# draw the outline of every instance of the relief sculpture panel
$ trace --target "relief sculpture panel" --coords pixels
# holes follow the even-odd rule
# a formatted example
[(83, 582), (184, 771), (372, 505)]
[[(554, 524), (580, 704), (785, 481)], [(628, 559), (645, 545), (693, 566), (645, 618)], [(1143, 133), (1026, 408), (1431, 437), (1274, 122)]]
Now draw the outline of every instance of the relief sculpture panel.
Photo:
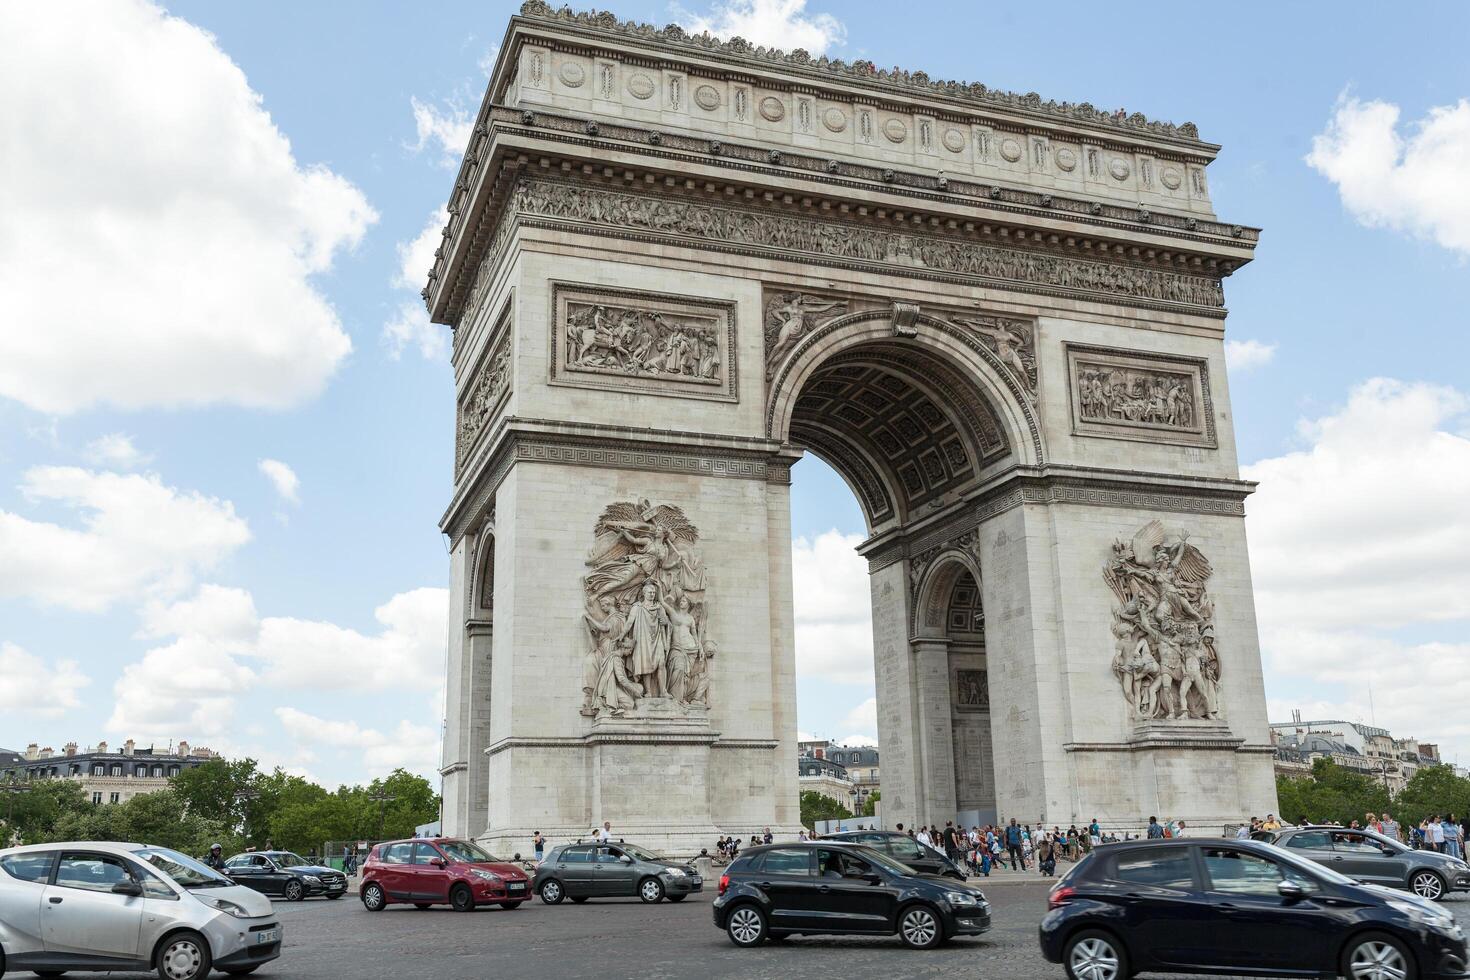
[(509, 302), (480, 360), (458, 400), (457, 411), (455, 449), (455, 477), (461, 475), (465, 463), (498, 412), (511, 388), (511, 352), (509, 323), (511, 306)]
[(1209, 390), (1207, 362), (1199, 359), (1172, 358), (1140, 353), (1069, 345), (1067, 349), (1074, 433), (1078, 434), (1214, 448), (1217, 444)]
[(1114, 655), (1111, 666), (1122, 687), (1131, 721), (1219, 719), (1220, 661), (1215, 647), (1214, 604), (1205, 587), (1214, 570), (1202, 552), (1188, 541), (1187, 531), (1167, 528), (1155, 519), (1140, 529), (1130, 541), (1117, 541), (1102, 575), (1118, 601), (1113, 610)]
[(709, 705), (711, 663), (718, 649), (707, 633), (706, 572), (698, 545), (699, 531), (676, 505), (654, 505), (644, 499), (610, 503), (595, 525), (595, 539), (586, 559), (588, 570), (582, 581), (588, 648), (584, 660), (582, 714), (589, 717), (634, 713), (650, 699), (660, 699), (682, 710)]
[(730, 401), (736, 400), (736, 360), (733, 303), (626, 290), (558, 283), (553, 285), (551, 345), (551, 383)]

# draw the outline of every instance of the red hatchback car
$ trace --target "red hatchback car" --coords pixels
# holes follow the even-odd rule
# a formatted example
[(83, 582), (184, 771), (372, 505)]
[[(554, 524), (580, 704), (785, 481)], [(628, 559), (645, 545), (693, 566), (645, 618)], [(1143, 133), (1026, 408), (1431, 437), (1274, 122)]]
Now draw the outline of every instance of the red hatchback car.
[(421, 910), (445, 902), (457, 911), (471, 912), (478, 904), (497, 904), (506, 909), (514, 909), (531, 897), (529, 877), (519, 866), (498, 860), (472, 842), (457, 839), (438, 838), (385, 842), (373, 848), (362, 868), (361, 900), (368, 911), (380, 911), (390, 904), (412, 904)]

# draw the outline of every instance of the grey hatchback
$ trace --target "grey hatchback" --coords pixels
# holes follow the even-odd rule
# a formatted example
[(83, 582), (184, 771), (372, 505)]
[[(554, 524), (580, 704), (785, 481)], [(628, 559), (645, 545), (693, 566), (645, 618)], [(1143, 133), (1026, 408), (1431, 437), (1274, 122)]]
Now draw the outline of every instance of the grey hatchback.
[(702, 889), (703, 879), (693, 867), (658, 855), (636, 845), (625, 843), (608, 844), (580, 842), (554, 847), (537, 867), (533, 887), (544, 903), (555, 906), (567, 898), (579, 903), (593, 897), (637, 897), (646, 903), (656, 903), (666, 898), (675, 903)]
[(1412, 849), (1397, 841), (1371, 831), (1330, 826), (1287, 827), (1278, 831), (1257, 831), (1252, 837), (1281, 847), (1359, 881), (1409, 890), (1424, 898), (1436, 901), (1452, 890), (1470, 890), (1470, 865), (1458, 858), (1432, 851)]

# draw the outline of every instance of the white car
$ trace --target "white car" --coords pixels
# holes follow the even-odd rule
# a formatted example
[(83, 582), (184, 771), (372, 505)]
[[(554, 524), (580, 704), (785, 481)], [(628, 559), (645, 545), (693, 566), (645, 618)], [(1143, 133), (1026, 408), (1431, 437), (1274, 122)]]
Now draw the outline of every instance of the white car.
[(164, 848), (117, 842), (73, 842), (25, 846), (0, 850), (0, 972), (28, 970), (49, 975), (66, 971), (155, 970), (163, 980), (203, 980), (213, 968), (232, 975), (245, 975), (281, 955), (282, 931), (268, 898), (225, 877), (186, 855)]

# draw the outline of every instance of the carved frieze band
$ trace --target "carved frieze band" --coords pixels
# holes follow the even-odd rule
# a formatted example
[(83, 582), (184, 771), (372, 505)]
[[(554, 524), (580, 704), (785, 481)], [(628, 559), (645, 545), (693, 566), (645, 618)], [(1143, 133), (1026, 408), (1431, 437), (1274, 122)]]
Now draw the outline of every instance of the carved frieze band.
[[(510, 195), (503, 220), (542, 218), (577, 222), (625, 232), (696, 240), (743, 252), (781, 251), (793, 257), (818, 256), (829, 262), (861, 268), (901, 268), (906, 275), (983, 281), (995, 285), (1057, 295), (1099, 297), (1135, 305), (1164, 304), (1220, 310), (1224, 301), (1219, 279), (928, 235), (892, 232), (859, 224), (808, 218), (760, 210), (717, 207), (674, 198), (648, 196), (545, 179), (521, 177)], [(497, 233), (497, 243), (503, 245), (505, 229)]]
[(1066, 347), (1073, 432), (1082, 435), (1214, 448), (1218, 447), (1209, 383), (1208, 365), (1205, 360), (1114, 349), (1070, 345)]
[(513, 302), (508, 298), (481, 356), (458, 400), (455, 451), (455, 477), (462, 472), (465, 463), (510, 394), (512, 377), (511, 350), (511, 326)]
[(738, 401), (735, 303), (707, 300), (649, 292), (556, 282), (552, 286), (550, 344), (550, 380), (552, 384), (726, 401)]

